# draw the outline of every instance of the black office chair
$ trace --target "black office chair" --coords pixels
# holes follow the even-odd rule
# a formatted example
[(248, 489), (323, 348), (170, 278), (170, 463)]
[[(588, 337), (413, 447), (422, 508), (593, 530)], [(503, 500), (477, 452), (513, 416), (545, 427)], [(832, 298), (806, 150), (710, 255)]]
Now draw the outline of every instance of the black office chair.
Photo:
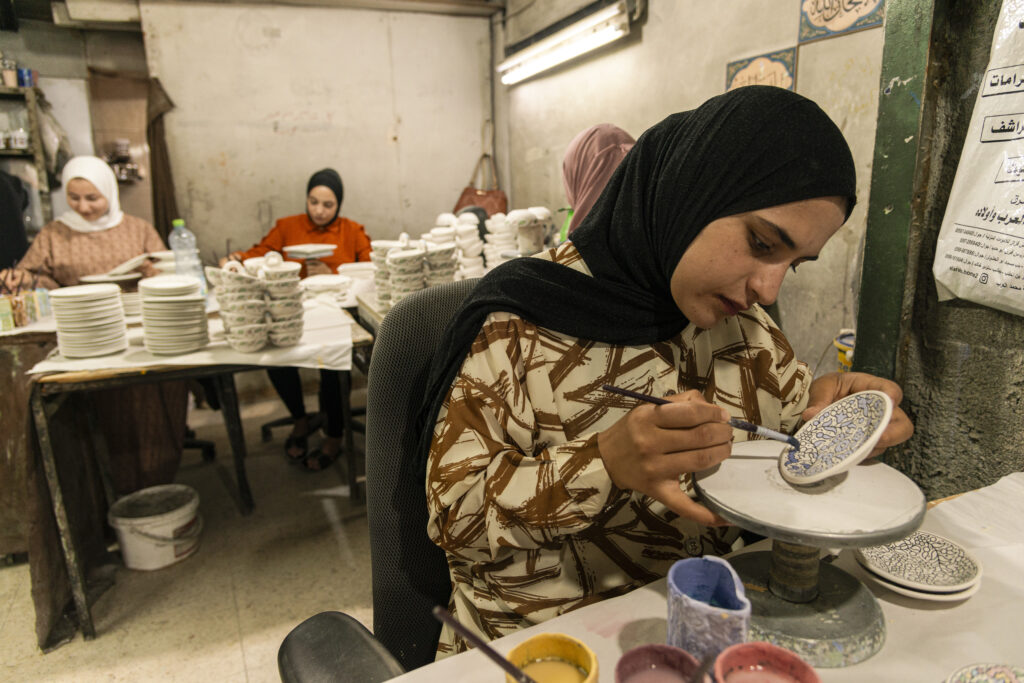
[(431, 287), (401, 300), (384, 317), (374, 342), (367, 383), (366, 434), (366, 493), (371, 552), (374, 636), (352, 618), (339, 612), (323, 612), (306, 620), (292, 630), (279, 648), (278, 665), (284, 683), (339, 680), (367, 682), (383, 681), (433, 661), (441, 627), (430, 612), (435, 605), (447, 605), (452, 590), (445, 555), (426, 535), (427, 507), (421, 472), (416, 472), (409, 461), (418, 441), (414, 420), (423, 397), (429, 363), (448, 321), (477, 282), (467, 280)]

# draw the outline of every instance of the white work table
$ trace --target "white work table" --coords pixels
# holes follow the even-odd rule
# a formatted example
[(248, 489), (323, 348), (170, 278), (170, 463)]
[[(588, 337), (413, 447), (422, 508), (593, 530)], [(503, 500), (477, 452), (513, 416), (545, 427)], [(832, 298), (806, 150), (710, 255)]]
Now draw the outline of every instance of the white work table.
[[(887, 626), (887, 639), (881, 651), (866, 661), (843, 669), (816, 668), (824, 683), (879, 681), (942, 681), (961, 666), (981, 662), (1024, 665), (1024, 473), (1014, 473), (994, 484), (942, 503), (928, 511), (921, 528), (952, 539), (970, 550), (983, 566), (982, 588), (972, 597), (962, 602), (928, 602), (895, 594), (869, 580), (848, 549), (834, 563), (863, 581), (880, 601)], [(666, 584), (663, 579), (625, 595), (593, 604), (493, 642), (502, 654), (530, 636), (544, 632), (562, 632), (586, 642), (599, 658), (600, 681), (613, 681), (615, 665), (622, 653), (638, 645), (665, 642), (667, 609)], [(402, 682), (429, 681), (491, 682), (503, 680), (503, 672), (482, 654), (472, 651), (437, 662), (394, 679)], [(767, 540), (739, 552), (767, 549)]]

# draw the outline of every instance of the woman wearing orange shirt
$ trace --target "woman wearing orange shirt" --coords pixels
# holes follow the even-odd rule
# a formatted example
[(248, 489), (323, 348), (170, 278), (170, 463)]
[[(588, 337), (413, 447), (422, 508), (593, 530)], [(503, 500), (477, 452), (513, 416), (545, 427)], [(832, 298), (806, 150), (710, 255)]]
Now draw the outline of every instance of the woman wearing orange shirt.
[[(343, 196), (343, 185), (339, 175), (334, 169), (324, 169), (312, 175), (307, 185), (306, 213), (279, 219), (261, 242), (248, 250), (232, 253), (229, 258), (239, 260), (261, 256), (272, 250), (283, 254), (284, 246), (313, 243), (335, 244), (337, 248), (331, 256), (303, 262), (301, 277), (323, 273), (333, 273), (342, 262), (369, 261), (370, 241), (362, 225), (339, 215)], [(293, 418), (293, 429), (284, 446), (289, 459), (312, 471), (323, 470), (335, 461), (340, 450), (343, 427), (341, 411), (341, 390), (340, 377), (337, 371), (321, 370), (319, 398), (321, 411), (324, 417), (324, 437), (318, 449), (308, 454), (309, 421), (305, 408), (301, 383), (297, 367), (267, 368), (271, 381)]]

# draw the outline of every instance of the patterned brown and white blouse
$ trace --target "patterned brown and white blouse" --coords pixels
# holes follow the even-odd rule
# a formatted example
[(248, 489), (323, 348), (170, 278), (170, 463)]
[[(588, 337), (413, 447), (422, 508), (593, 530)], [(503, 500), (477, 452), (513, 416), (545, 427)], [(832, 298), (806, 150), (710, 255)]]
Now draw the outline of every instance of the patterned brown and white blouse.
[[(439, 413), (427, 467), (428, 533), (447, 555), (453, 587), (450, 609), (461, 622), (489, 641), (582, 606), (627, 592), (663, 576), (675, 561), (684, 557), (726, 553), (738, 532), (733, 528), (707, 528), (680, 517), (652, 498), (613, 486), (597, 448), (597, 436), (635, 407), (637, 401), (600, 390), (607, 383), (661, 396), (698, 388), (709, 401), (726, 408), (733, 416), (787, 432), (793, 431), (806, 404), (811, 377), (806, 365), (796, 360), (786, 338), (758, 306), (706, 330), (690, 325), (673, 338), (650, 346), (619, 346), (582, 340), (541, 328), (509, 313), (491, 313), (485, 321)], [(566, 243), (539, 256), (591, 274), (573, 244)], [(445, 626), (440, 637), (438, 658), (467, 649), (466, 643)], [(736, 440), (748, 439), (748, 433), (735, 430)]]

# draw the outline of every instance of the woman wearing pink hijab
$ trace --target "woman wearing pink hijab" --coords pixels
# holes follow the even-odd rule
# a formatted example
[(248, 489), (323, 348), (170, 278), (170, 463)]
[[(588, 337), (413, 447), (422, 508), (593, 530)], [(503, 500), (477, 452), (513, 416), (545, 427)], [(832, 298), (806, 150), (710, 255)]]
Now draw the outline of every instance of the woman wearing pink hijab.
[[(635, 143), (634, 138), (617, 126), (605, 123), (593, 126), (581, 132), (570, 142), (563, 159), (562, 176), (566, 195), (572, 210), (567, 232), (570, 233), (579, 226), (598, 198), (616, 168)], [(563, 226), (562, 241), (567, 234)]]

